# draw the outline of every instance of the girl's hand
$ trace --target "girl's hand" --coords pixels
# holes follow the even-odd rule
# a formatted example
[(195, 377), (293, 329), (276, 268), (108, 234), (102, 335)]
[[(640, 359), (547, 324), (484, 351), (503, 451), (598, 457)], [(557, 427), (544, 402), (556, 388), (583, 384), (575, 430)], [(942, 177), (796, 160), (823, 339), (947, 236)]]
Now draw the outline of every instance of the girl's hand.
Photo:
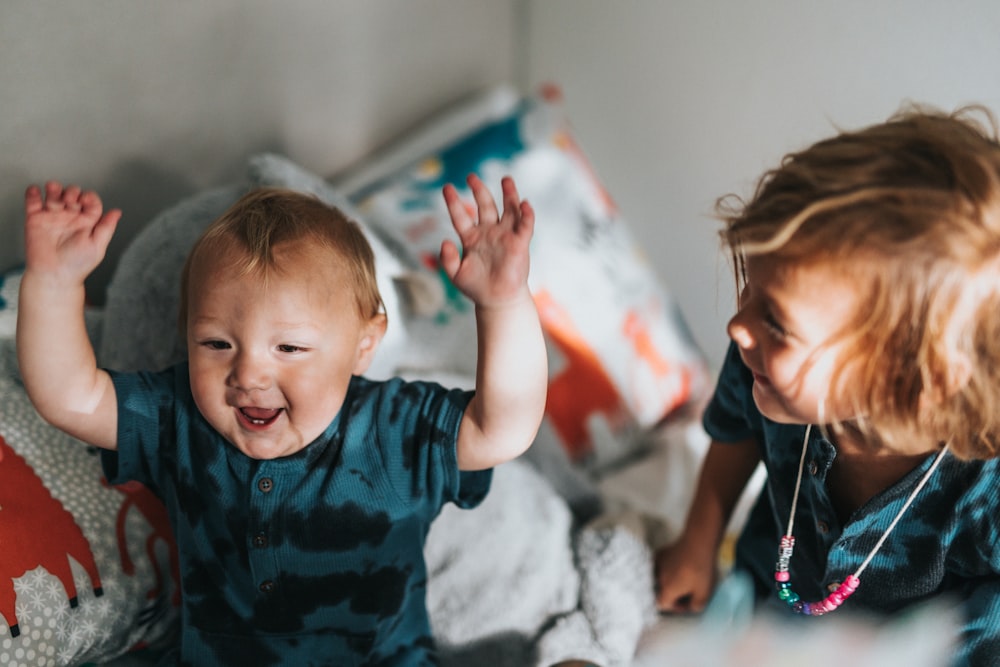
[(680, 613), (695, 613), (703, 611), (709, 600), (716, 584), (717, 573), (715, 558), (706, 558), (701, 554), (693, 553), (682, 540), (662, 548), (655, 553), (654, 577), (657, 587), (656, 595), (658, 608), (661, 612)]
[(441, 265), (456, 287), (477, 305), (489, 307), (503, 305), (527, 294), (527, 280), (529, 268), (529, 245), (534, 225), (534, 213), (527, 201), (520, 201), (516, 186), (510, 177), (502, 178), (503, 213), (499, 216), (493, 198), (478, 176), (470, 175), (467, 180), (478, 208), (478, 220), (474, 220), (452, 185), (445, 185), (443, 194), (454, 227), (462, 244), (461, 254), (455, 243), (449, 240), (443, 241), (440, 253)]
[(26, 270), (41, 272), (68, 283), (81, 283), (102, 261), (121, 214), (120, 210), (114, 209), (105, 213), (99, 196), (93, 191), (81, 191), (80, 187), (72, 185), (65, 188), (58, 182), (50, 181), (45, 184), (45, 193), (36, 185), (29, 186), (25, 193), (25, 254)]

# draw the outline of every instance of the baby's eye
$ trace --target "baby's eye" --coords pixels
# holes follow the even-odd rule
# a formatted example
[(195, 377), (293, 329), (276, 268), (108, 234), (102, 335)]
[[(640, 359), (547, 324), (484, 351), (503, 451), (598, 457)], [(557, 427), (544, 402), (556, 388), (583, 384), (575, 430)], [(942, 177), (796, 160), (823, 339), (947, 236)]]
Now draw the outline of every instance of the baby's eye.
[(231, 346), (228, 342), (221, 340), (206, 340), (201, 343), (201, 345), (209, 349), (214, 350), (226, 350), (231, 348)]
[(294, 353), (303, 351), (305, 348), (291, 344), (281, 344), (277, 346), (278, 350), (283, 353)]

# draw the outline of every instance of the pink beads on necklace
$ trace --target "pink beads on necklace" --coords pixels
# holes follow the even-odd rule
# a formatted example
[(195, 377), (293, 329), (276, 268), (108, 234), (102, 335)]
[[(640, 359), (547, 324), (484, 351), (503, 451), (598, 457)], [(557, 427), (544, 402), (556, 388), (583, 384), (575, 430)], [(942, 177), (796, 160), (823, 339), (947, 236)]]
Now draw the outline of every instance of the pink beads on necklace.
[(855, 574), (848, 575), (835, 591), (819, 602), (803, 602), (798, 594), (792, 591), (788, 569), (789, 564), (794, 548), (795, 538), (790, 535), (784, 535), (780, 542), (778, 559), (775, 570), (775, 579), (778, 597), (789, 605), (792, 611), (806, 615), (817, 616), (832, 612), (854, 593), (860, 583), (859, 579)]

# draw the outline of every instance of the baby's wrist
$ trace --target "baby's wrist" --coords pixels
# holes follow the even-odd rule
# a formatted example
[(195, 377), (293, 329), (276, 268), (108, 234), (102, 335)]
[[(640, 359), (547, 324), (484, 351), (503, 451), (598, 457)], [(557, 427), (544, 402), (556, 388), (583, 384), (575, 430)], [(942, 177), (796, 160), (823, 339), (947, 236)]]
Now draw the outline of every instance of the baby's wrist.
[(509, 298), (503, 299), (492, 299), (488, 301), (473, 301), (475, 307), (477, 311), (485, 312), (492, 311), (502, 311), (521, 307), (527, 304), (534, 305), (534, 301), (530, 291), (525, 285), (524, 289)]
[(26, 264), (25, 269), (21, 277), (21, 290), (35, 290), (64, 295), (69, 294), (76, 290), (85, 291), (85, 282), (86, 276), (79, 277), (69, 276), (58, 271), (42, 269)]

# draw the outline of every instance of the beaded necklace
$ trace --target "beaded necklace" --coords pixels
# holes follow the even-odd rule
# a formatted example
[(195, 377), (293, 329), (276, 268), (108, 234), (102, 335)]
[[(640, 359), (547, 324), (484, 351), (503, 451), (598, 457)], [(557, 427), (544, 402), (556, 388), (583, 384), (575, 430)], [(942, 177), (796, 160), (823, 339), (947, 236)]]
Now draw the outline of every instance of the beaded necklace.
[(859, 587), (861, 575), (938, 466), (948, 448), (948, 443), (941, 449), (926, 472), (916, 485), (891, 523), (864, 560), (854, 573), (847, 576), (837, 589), (821, 601), (815, 602), (803, 602), (797, 594), (792, 590), (788, 568), (794, 548), (793, 526), (811, 428), (811, 424), (806, 428), (798, 470), (798, 474), (787, 527), (785, 534), (780, 541), (778, 553), (778, 560), (775, 567), (775, 579), (778, 597), (787, 603), (791, 610), (804, 615), (818, 616), (834, 611)]

